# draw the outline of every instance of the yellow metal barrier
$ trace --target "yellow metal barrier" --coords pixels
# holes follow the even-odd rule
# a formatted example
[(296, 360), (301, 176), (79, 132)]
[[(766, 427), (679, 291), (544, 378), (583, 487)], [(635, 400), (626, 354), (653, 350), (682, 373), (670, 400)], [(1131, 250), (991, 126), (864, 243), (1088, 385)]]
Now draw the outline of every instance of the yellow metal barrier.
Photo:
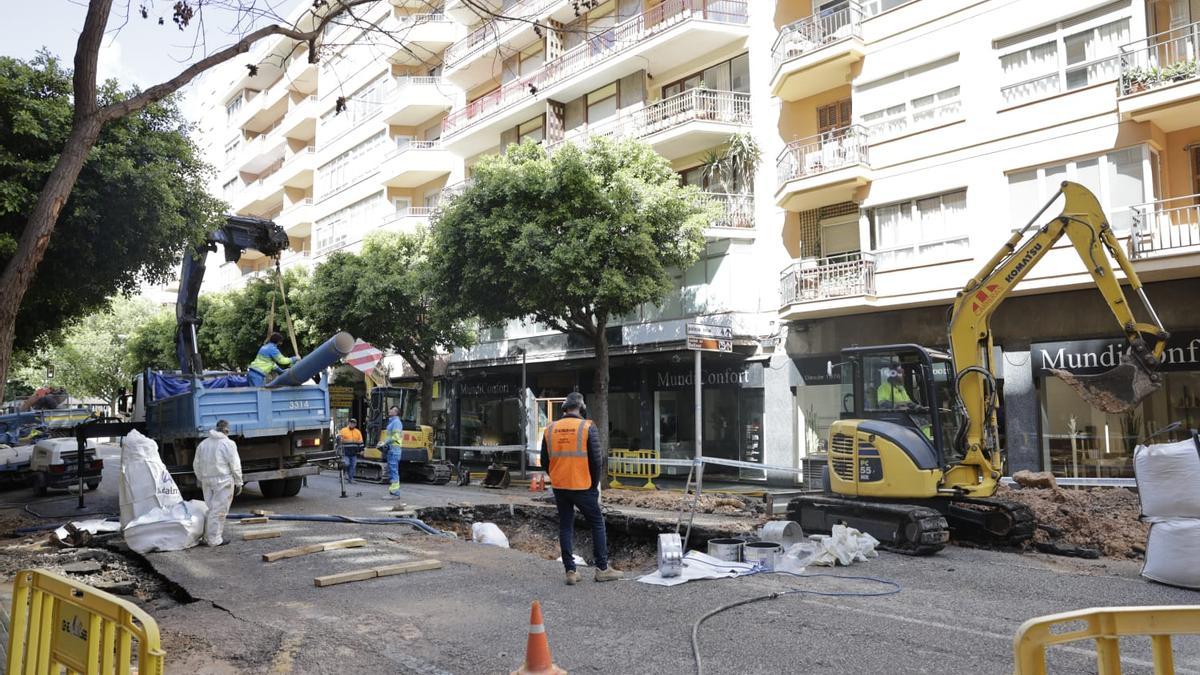
[[(608, 474), (612, 479), (609, 484), (610, 488), (644, 489), (648, 490), (657, 489), (653, 482), (653, 478), (658, 478), (661, 474), (661, 468), (659, 464), (660, 454), (658, 450), (643, 450), (611, 449), (609, 455)], [(646, 483), (642, 486), (624, 486), (618, 478), (645, 479)], [(653, 460), (654, 463), (630, 462), (622, 462), (626, 459)]]
[(153, 618), (130, 602), (45, 570), (21, 570), (15, 577), (9, 635), (7, 672), (11, 675), (42, 675), (64, 671), (68, 674), (104, 675), (119, 674), (160, 675), (164, 673), (164, 653), (161, 648), (159, 630)]
[(1019, 628), (1014, 641), (1015, 675), (1044, 675), (1046, 671), (1045, 654), (1048, 646), (1083, 640), (1096, 640), (1097, 675), (1117, 675), (1122, 672), (1118, 638), (1125, 636), (1149, 636), (1151, 641), (1155, 675), (1169, 675), (1175, 673), (1171, 640), (1171, 635), (1200, 634), (1200, 606), (1150, 606), (1133, 607), (1095, 608), (1044, 616), (1028, 620)]

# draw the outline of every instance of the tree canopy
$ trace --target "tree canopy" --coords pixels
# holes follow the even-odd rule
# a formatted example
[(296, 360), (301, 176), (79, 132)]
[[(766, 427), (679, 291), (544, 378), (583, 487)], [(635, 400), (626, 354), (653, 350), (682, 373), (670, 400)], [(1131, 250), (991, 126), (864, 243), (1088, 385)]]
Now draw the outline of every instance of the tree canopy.
[[(32, 349), (39, 339), (103, 308), (111, 296), (136, 292), (142, 282), (163, 282), (175, 275), (185, 246), (196, 241), (219, 220), (225, 206), (208, 194), (206, 187), (211, 172), (187, 134), (188, 125), (172, 97), (104, 126), (60, 215), (57, 230), (30, 287), (21, 302), (15, 340), (16, 349)], [(72, 121), (72, 74), (53, 57), (43, 54), (28, 62), (0, 56), (0, 265), (6, 265), (14, 254), (28, 216), (69, 135)], [(104, 102), (117, 102), (127, 97), (113, 80), (102, 85), (98, 94)]]
[(437, 352), (468, 344), (474, 339), (471, 327), (454, 308), (438, 302), (433, 293), (428, 262), (430, 237), (419, 230), (413, 233), (380, 232), (366, 238), (361, 253), (337, 252), (316, 268), (312, 281), (303, 297), (303, 316), (324, 334), (345, 330), (377, 347), (399, 354), (423, 380), (422, 422), (427, 423), (431, 412), (433, 371)]
[(442, 302), (461, 314), (475, 314), (488, 324), (527, 317), (564, 332), (579, 334), (596, 347), (595, 397), (591, 406), (603, 436), (607, 431), (608, 354), (605, 330), (610, 321), (648, 303), (660, 304), (673, 289), (671, 271), (690, 267), (704, 246), (703, 230), (718, 214), (718, 206), (705, 200), (695, 187), (682, 186), (668, 162), (642, 141), (594, 138), (585, 149), (566, 142), (552, 153), (533, 143), (510, 146), (505, 154), (481, 159), (466, 190), (447, 205), (432, 226), (434, 241), (431, 263), (435, 287)]

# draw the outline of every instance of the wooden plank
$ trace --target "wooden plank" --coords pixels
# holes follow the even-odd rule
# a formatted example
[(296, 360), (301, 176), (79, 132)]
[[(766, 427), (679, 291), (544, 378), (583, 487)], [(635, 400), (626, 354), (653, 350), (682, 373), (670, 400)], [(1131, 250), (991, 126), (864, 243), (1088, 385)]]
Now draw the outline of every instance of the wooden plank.
[(257, 517), (244, 518), (240, 521), (242, 525), (255, 524), (260, 524), (267, 523), (269, 519), (264, 516), (255, 516)]
[(380, 577), (437, 569), (442, 567), (441, 561), (431, 559), (427, 560), (409, 562), (369, 569), (358, 570), (323, 576), (314, 578), (314, 584), (318, 587), (324, 587), (339, 584), (365, 580)]
[(441, 561), (434, 559), (408, 562), (391, 565), (375, 568), (377, 575), (381, 577), (429, 570), (438, 569), (442, 567)]
[(366, 540), (361, 538), (348, 539), (319, 543), (262, 554), (262, 559), (267, 562), (296, 557), (329, 550), (363, 547), (367, 544)]
[(318, 587), (324, 587), (338, 584), (364, 580), (375, 578), (378, 574), (374, 568), (354, 571), (346, 572), (318, 577), (314, 578), (314, 584)]
[(252, 540), (274, 538), (280, 537), (283, 531), (279, 530), (259, 530), (257, 531), (244, 532), (243, 536), (243, 540)]

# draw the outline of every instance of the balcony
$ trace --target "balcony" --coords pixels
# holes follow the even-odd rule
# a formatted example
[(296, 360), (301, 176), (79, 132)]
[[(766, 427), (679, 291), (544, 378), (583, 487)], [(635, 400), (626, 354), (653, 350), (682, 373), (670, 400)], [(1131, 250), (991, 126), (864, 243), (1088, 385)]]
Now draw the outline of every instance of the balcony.
[(430, 56), (440, 53), (461, 37), (465, 29), (441, 12), (401, 15), (391, 15), (382, 25), (383, 30), (390, 38), (381, 45), (387, 53), (391, 62), (406, 65), (420, 65), (429, 60)]
[(304, 198), (283, 209), (275, 219), (276, 223), (285, 229), (291, 237), (302, 238), (309, 236), (315, 215), (312, 198)]
[(396, 77), (394, 88), (386, 94), (383, 105), (386, 116), (385, 120), (388, 124), (404, 126), (416, 126), (449, 109), (452, 105), (453, 86), (443, 77)]
[[(692, 89), (670, 97), (624, 115), (620, 115), (576, 128), (567, 133), (563, 141), (578, 142), (597, 136), (631, 137), (645, 140), (667, 159), (675, 159), (707, 150), (728, 140), (731, 134), (748, 129), (751, 124), (749, 94), (738, 92)], [(551, 142), (548, 147), (552, 149), (561, 142)]]
[(610, 30), (571, 49), (529, 74), (506, 83), (494, 91), (449, 114), (444, 122), (443, 139), (458, 153), (469, 156), (498, 146), (501, 130), (522, 122), (545, 109), (545, 100), (568, 101), (584, 94), (599, 83), (611, 82), (652, 64), (655, 71), (664, 72), (684, 65), (700, 53), (707, 53), (744, 40), (748, 35), (748, 13), (746, 0), (666, 0), (652, 9), (625, 20)]
[(240, 214), (259, 214), (273, 210), (277, 206), (281, 205), (284, 191), (282, 183), (276, 178), (283, 162), (277, 160), (275, 164), (266, 168), (255, 180), (246, 184), (236, 195), (232, 202), (233, 209)]
[(451, 172), (455, 166), (455, 158), (443, 148), (440, 141), (407, 141), (385, 157), (380, 165), (380, 175), (384, 184), (391, 187), (412, 188), (417, 187)]
[(1166, 133), (1195, 126), (1200, 118), (1200, 22), (1149, 37), (1144, 40), (1122, 47), (1120, 58), (1121, 75), (1118, 108), (1122, 118), (1143, 122), (1152, 122)]
[(240, 163), (237, 170), (246, 173), (261, 173), (267, 168), (282, 159), (287, 149), (287, 140), (279, 131), (280, 123), (276, 122), (274, 126), (265, 132), (243, 143), (240, 153)]
[(395, 231), (405, 232), (410, 231), (421, 225), (427, 225), (437, 207), (413, 206), (387, 214), (381, 219), (380, 228)]
[(443, 11), (453, 19), (465, 25), (472, 25), (479, 21), (484, 12), (475, 7), (484, 8), (490, 12), (500, 13), (502, 9), (502, 0), (446, 0)]
[(862, 60), (865, 52), (861, 28), (863, 14), (858, 2), (851, 2), (847, 8), (822, 16), (810, 16), (783, 27), (772, 48), (774, 71), (771, 82), (772, 94), (787, 101), (796, 101), (849, 83), (853, 76), (854, 65)]
[(863, 126), (855, 125), (789, 143), (777, 158), (776, 165), (779, 184), (775, 197), (777, 205), (789, 211), (804, 211), (824, 205), (848, 201), (857, 201), (856, 196), (859, 190), (871, 182), (871, 171), (868, 159), (868, 132)]
[(283, 270), (300, 267), (307, 267), (311, 258), (311, 251), (307, 250), (302, 250), (298, 251), (289, 249), (280, 255), (280, 265)]
[(468, 90), (497, 75), (499, 64), (496, 54), (498, 49), (524, 47), (538, 39), (534, 24), (548, 15), (555, 6), (565, 4), (565, 0), (520, 0), (496, 13), (515, 19), (497, 18), (486, 21), (449, 47), (444, 54), (445, 74), (456, 84)]
[(1200, 253), (1200, 194), (1168, 199), (1132, 207), (1133, 215), (1133, 224), (1129, 240), (1129, 257), (1133, 260)]
[(319, 116), (317, 96), (313, 95), (297, 99), (289, 99), (288, 109), (282, 121), (282, 135), (288, 138), (304, 141), (310, 141), (315, 138), (317, 120)]
[(312, 186), (317, 162), (315, 148), (310, 145), (286, 157), (279, 171), (281, 184), (287, 187), (304, 189)]
[(715, 239), (728, 238), (737, 239), (754, 237), (755, 222), (754, 215), (754, 196), (750, 194), (704, 193), (705, 197), (720, 204), (723, 211), (704, 233), (707, 237)]
[[(875, 294), (875, 261), (871, 254), (863, 252), (854, 252), (823, 258), (798, 261), (785, 270), (781, 279), (781, 317), (784, 321), (815, 316), (823, 310), (835, 311), (860, 300), (873, 298)], [(821, 307), (815, 307), (812, 303), (827, 303)]]

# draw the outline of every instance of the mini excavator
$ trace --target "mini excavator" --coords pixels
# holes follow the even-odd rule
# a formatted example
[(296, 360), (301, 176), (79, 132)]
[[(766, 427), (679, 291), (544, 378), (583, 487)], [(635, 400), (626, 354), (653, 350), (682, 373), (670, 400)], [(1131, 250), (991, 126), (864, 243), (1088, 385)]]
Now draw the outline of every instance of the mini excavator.
[[(1031, 539), (1037, 526), (1032, 510), (1017, 502), (994, 498), (1003, 467), (1004, 451), (999, 445), (998, 396), (990, 319), (998, 307), (1065, 234), (1082, 260), (1129, 343), (1116, 368), (1091, 377), (1053, 371), (1090, 404), (1112, 415), (1127, 411), (1162, 385), (1158, 372), (1168, 336), (1094, 194), (1078, 183), (1064, 182), (1054, 197), (984, 265), (958, 294), (951, 309), (948, 328), (949, 353), (909, 344), (849, 348), (842, 351), (843, 415), (831, 425), (822, 492), (791, 499), (788, 516), (808, 531), (827, 531), (840, 522), (872, 534), (892, 551), (923, 556), (939, 551), (951, 538), (1001, 546), (1017, 546)], [(1136, 321), (1109, 258), (1114, 259), (1149, 316), (1151, 324)], [(1065, 198), (1062, 213), (1038, 228), (1034, 225), (1059, 197)]]

